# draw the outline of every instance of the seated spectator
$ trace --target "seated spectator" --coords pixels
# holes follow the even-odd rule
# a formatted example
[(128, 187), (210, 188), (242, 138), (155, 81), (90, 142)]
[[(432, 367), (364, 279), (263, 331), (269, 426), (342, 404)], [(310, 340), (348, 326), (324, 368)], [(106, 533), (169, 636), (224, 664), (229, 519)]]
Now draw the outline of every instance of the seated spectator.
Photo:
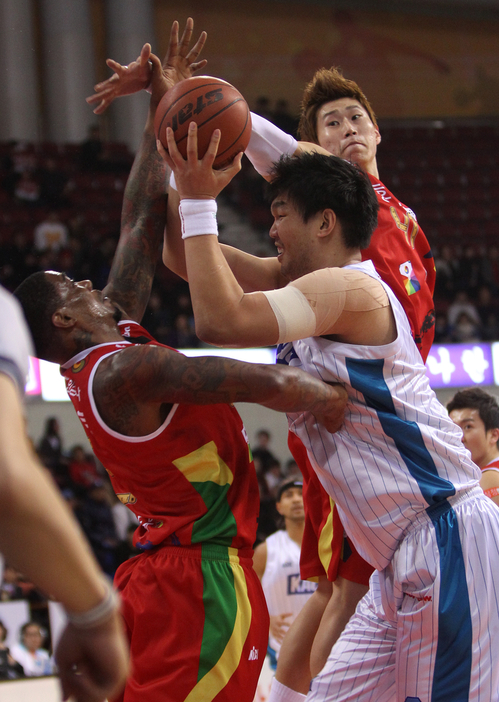
[(35, 249), (40, 252), (45, 250), (58, 251), (68, 245), (68, 228), (61, 220), (58, 213), (54, 211), (50, 213), (46, 219), (38, 224), (34, 231), (34, 241)]
[(62, 488), (66, 486), (67, 480), (67, 460), (63, 454), (59, 423), (57, 417), (51, 417), (47, 419), (44, 433), (37, 447), (37, 452), (40, 459), (44, 466), (49, 470), (57, 484)]
[(272, 464), (277, 460), (273, 453), (270, 451), (271, 435), (269, 431), (265, 429), (260, 429), (256, 435), (256, 446), (252, 446), (253, 459), (258, 459), (261, 465), (262, 473), (265, 474)]
[(69, 476), (75, 488), (81, 488), (86, 489), (90, 487), (97, 481), (101, 480), (102, 476), (98, 471), (93, 457), (85, 452), (83, 446), (79, 445), (75, 445), (72, 449), (70, 454), (68, 468)]
[(5, 643), (8, 633), (8, 631), (2, 621), (0, 621), (0, 680), (10, 680), (19, 678), (24, 676), (24, 672), (22, 666), (11, 656), (9, 648), (7, 647)]
[(450, 329), (450, 338), (453, 343), (463, 343), (478, 342), (482, 340), (480, 326), (466, 311), (462, 311), (459, 315), (454, 325)]
[(7, 563), (6, 562), (3, 572), (3, 578), (0, 587), (0, 601), (4, 602), (24, 599), (24, 592), (21, 586), (21, 575), (17, 570)]
[(21, 174), (14, 187), (14, 196), (19, 203), (25, 204), (30, 204), (34, 205), (39, 203), (41, 191), (39, 182), (30, 171), (26, 171)]
[(174, 321), (173, 328), (168, 335), (166, 344), (174, 348), (195, 348), (199, 347), (199, 340), (196, 335), (194, 328), (186, 314), (178, 314)]
[(100, 129), (98, 125), (91, 125), (88, 129), (87, 138), (82, 142), (80, 150), (80, 168), (84, 171), (98, 171), (100, 168), (100, 162), (104, 146), (100, 134)]
[(100, 479), (94, 482), (88, 489), (87, 495), (83, 498), (74, 513), (79, 521), (95, 555), (103, 571), (111, 578), (113, 577), (117, 566), (115, 552), (118, 542), (111, 506), (111, 500), (110, 491), (104, 481)]
[(42, 647), (44, 642), (45, 637), (40, 625), (34, 621), (30, 621), (22, 626), (20, 633), (21, 642), (13, 646), (11, 652), (12, 658), (22, 666), (25, 676), (32, 677), (51, 675), (55, 672), (54, 664), (48, 651)]
[(455, 294), (455, 298), (449, 306), (447, 312), (447, 320), (450, 327), (454, 327), (458, 319), (462, 312), (465, 312), (470, 320), (477, 325), (480, 326), (480, 317), (477, 308), (471, 301), (468, 294), (465, 290), (461, 290)]

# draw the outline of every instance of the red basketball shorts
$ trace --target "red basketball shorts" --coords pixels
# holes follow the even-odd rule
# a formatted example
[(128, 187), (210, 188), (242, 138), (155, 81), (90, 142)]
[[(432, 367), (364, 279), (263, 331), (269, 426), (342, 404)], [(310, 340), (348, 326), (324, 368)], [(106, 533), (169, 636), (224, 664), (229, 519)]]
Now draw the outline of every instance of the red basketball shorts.
[(122, 596), (122, 611), (130, 643), (132, 670), (123, 694), (114, 702), (234, 702), (252, 702), (266, 651), (269, 627), (269, 618), (261, 586), (252, 566), (251, 551), (243, 557), (240, 551), (209, 544), (183, 548), (166, 546), (130, 559), (119, 567), (115, 577), (115, 584)]

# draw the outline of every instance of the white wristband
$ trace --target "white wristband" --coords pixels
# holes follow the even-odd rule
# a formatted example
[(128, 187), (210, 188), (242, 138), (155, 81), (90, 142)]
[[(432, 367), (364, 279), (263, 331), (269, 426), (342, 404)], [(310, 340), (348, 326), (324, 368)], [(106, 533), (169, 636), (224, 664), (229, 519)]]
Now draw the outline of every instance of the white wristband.
[(102, 602), (93, 608), (83, 613), (78, 613), (66, 612), (68, 621), (77, 628), (82, 629), (88, 629), (101, 624), (108, 619), (115, 613), (119, 606), (119, 598), (112, 586), (106, 583), (106, 595)]
[(298, 147), (298, 143), (295, 138), (284, 132), (278, 127), (261, 116), (257, 114), (251, 113), (252, 127), (252, 132), (249, 144), (245, 151), (246, 155), (258, 173), (265, 176), (272, 170), (273, 163), (279, 160), (282, 155), (293, 155)]
[(218, 236), (218, 230), (216, 217), (217, 209), (217, 202), (213, 199), (181, 199), (179, 206), (179, 211), (182, 227), (182, 238), (184, 239), (195, 236), (206, 235), (214, 235)]
[(178, 191), (175, 178), (173, 171), (172, 171), (170, 175), (169, 185), (172, 190)]

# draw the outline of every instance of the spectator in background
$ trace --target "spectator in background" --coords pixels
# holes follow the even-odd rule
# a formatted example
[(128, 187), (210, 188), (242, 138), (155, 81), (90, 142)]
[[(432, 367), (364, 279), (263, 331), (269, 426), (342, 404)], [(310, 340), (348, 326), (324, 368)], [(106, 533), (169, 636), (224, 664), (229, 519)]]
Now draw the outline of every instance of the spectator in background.
[(41, 190), (40, 188), (40, 184), (31, 171), (24, 171), (14, 186), (14, 194), (15, 198), (20, 204), (27, 205), (35, 205), (39, 203)]
[(68, 466), (69, 477), (73, 485), (80, 493), (91, 487), (97, 481), (101, 480), (102, 476), (97, 469), (93, 456), (87, 454), (82, 445), (75, 445), (71, 451)]
[(38, 445), (37, 450), (38, 456), (45, 467), (49, 470), (57, 484), (62, 488), (67, 480), (67, 462), (63, 452), (59, 421), (56, 417), (49, 417), (46, 422), (44, 433)]
[(444, 245), (441, 249), (440, 253), (436, 255), (435, 260), (436, 273), (435, 294), (435, 299), (443, 300), (450, 303), (454, 298), (459, 285), (460, 273), (460, 266), (459, 259), (449, 245)]
[(13, 659), (22, 666), (25, 676), (30, 677), (34, 677), (52, 675), (55, 671), (54, 663), (48, 651), (42, 647), (44, 642), (45, 636), (40, 625), (34, 621), (30, 621), (22, 626), (20, 632), (20, 643), (16, 644), (12, 647), (11, 654)]
[(195, 333), (194, 327), (187, 315), (182, 313), (177, 315), (174, 320), (173, 327), (170, 331), (167, 337), (167, 345), (176, 348), (195, 348), (199, 347), (199, 340)]
[(256, 435), (256, 446), (252, 447), (253, 459), (257, 458), (259, 461), (264, 475), (268, 470), (277, 460), (275, 456), (271, 451), (269, 447), (271, 442), (271, 433), (266, 429), (261, 428)]
[(69, 236), (68, 227), (62, 222), (58, 213), (55, 210), (48, 215), (46, 219), (41, 222), (35, 227), (34, 234), (34, 245), (36, 250), (40, 252), (47, 250), (55, 251), (59, 251), (67, 246)]
[(19, 600), (24, 598), (24, 593), (20, 583), (20, 573), (10, 564), (6, 563), (4, 567), (3, 578), (0, 587), (0, 601), (4, 602), (7, 601)]
[(14, 660), (10, 653), (10, 651), (5, 642), (8, 634), (8, 631), (2, 621), (0, 621), (0, 680), (11, 680), (23, 677), (24, 673), (22, 666)]
[(480, 317), (477, 308), (471, 301), (468, 294), (465, 290), (459, 290), (456, 294), (452, 302), (449, 306), (447, 312), (447, 320), (450, 327), (454, 327), (456, 324), (461, 313), (465, 312), (470, 320), (477, 325), (480, 326)]
[(95, 556), (105, 574), (112, 578), (117, 568), (115, 553), (118, 542), (115, 525), (111, 508), (111, 499), (109, 490), (106, 483), (100, 478), (92, 484), (76, 509), (75, 513), (88, 539)]
[(450, 338), (453, 343), (472, 343), (482, 341), (481, 326), (472, 318), (467, 311), (461, 311), (454, 325), (450, 327)]

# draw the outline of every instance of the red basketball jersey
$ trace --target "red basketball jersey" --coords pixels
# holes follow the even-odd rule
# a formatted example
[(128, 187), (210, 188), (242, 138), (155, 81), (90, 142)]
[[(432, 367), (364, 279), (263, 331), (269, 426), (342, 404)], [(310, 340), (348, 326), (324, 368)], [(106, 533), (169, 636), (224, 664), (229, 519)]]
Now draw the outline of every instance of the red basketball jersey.
[(429, 243), (417, 222), (414, 212), (402, 203), (376, 178), (369, 174), (369, 178), (377, 195), (380, 208), (378, 215), (378, 225), (373, 234), (368, 248), (362, 251), (363, 260), (371, 260), (380, 276), (391, 288), (404, 308), (409, 320), (413, 336), (425, 362), (434, 338), (435, 313), (433, 299), (436, 271)]
[(124, 337), (123, 342), (106, 343), (88, 349), (76, 355), (61, 368), (68, 393), (96, 455), (108, 472), (117, 497), (137, 515), (140, 523), (134, 539), (137, 548), (148, 549), (163, 543), (180, 546), (203, 542), (208, 542), (238, 549), (252, 549), (255, 540), (259, 507), (259, 493), (247, 436), (240, 417), (235, 408), (227, 404), (203, 406), (175, 404), (160, 428), (150, 435), (142, 437), (125, 436), (110, 429), (99, 416), (92, 390), (93, 379), (101, 361), (111, 354), (126, 352), (126, 348), (134, 342), (159, 345), (138, 323), (128, 321), (119, 323)]

